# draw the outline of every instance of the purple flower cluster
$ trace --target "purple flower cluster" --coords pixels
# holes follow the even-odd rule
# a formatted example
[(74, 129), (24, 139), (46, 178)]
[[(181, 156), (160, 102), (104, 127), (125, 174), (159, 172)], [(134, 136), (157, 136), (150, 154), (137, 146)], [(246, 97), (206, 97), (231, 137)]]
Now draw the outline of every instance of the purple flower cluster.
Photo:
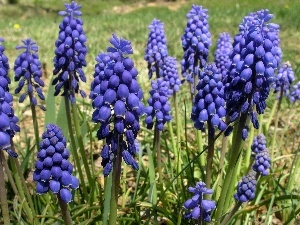
[(64, 17), (63, 21), (60, 23), (59, 28), (60, 29), (57, 41), (55, 42), (56, 50), (55, 49), (54, 66), (55, 68), (53, 72), (54, 75), (59, 75), (53, 80), (52, 84), (55, 85), (55, 91), (54, 95), (58, 95), (63, 87), (62, 95), (67, 95), (72, 103), (75, 103), (75, 93), (81, 92), (80, 93), (82, 97), (86, 96), (85, 92), (79, 89), (79, 77), (81, 81), (86, 82), (86, 78), (82, 69), (86, 64), (85, 56), (87, 52), (87, 48), (85, 44), (86, 38), (83, 28), (83, 21), (79, 18), (75, 18), (81, 16), (80, 10), (78, 10), (82, 7), (73, 1), (71, 4), (65, 4), (66, 11), (60, 11), (59, 15)]
[[(44, 83), (41, 79), (42, 75), (42, 67), (37, 53), (38, 47), (34, 41), (30, 39), (26, 39), (22, 41), (24, 45), (18, 46), (17, 45), (16, 49), (25, 49), (25, 51), (20, 54), (15, 61), (14, 69), (15, 73), (15, 78), (14, 76), (15, 81), (19, 81), (18, 86), (15, 91), (16, 94), (22, 90), (25, 84), (27, 86), (27, 90), (18, 98), (20, 103), (24, 101), (28, 94), (30, 100), (30, 104), (37, 106), (37, 100), (35, 96), (34, 97), (34, 92), (36, 92), (38, 96), (41, 100), (46, 100), (42, 91), (42, 87), (44, 87)], [(39, 105), (41, 109), (45, 110), (44, 106)]]
[(148, 100), (149, 107), (148, 105), (145, 109), (147, 116), (145, 120), (148, 129), (152, 129), (155, 119), (157, 129), (161, 132), (164, 128), (164, 124), (172, 119), (172, 117), (170, 114), (170, 109), (171, 111), (169, 100), (168, 89), (169, 91), (169, 86), (168, 82), (164, 81), (163, 78), (160, 78), (156, 80), (153, 80), (151, 85), (153, 89), (148, 93), (150, 93), (150, 97)]
[(209, 200), (204, 200), (203, 198), (203, 194), (212, 194), (214, 190), (210, 189), (207, 189), (205, 183), (201, 181), (197, 183), (195, 187), (190, 187), (188, 188), (189, 192), (195, 194), (192, 198), (187, 200), (184, 204), (184, 208), (190, 210), (192, 210), (191, 211), (185, 214), (185, 218), (190, 219), (194, 219), (196, 220), (200, 218), (204, 220), (205, 222), (209, 222), (211, 221), (211, 217), (210, 216), (212, 212), (216, 207), (215, 201)]
[(56, 125), (52, 124), (48, 124), (45, 131), (42, 136), (42, 140), (40, 143), (40, 149), (37, 155), (38, 159), (35, 164), (35, 170), (33, 176), (33, 180), (37, 182), (36, 191), (39, 194), (43, 194), (49, 191), (55, 194), (59, 194), (60, 198), (68, 204), (72, 199), (71, 189), (77, 189), (79, 186), (79, 182), (77, 178), (72, 175), (73, 170), (73, 166), (68, 160), (69, 156), (69, 152), (66, 148), (66, 140), (60, 128)]
[(164, 59), (168, 56), (168, 54), (164, 29), (164, 25), (160, 20), (154, 19), (148, 27), (150, 31), (148, 36), (148, 40), (147, 47), (146, 47), (144, 59), (148, 62), (148, 68), (149, 72), (148, 73), (149, 79), (151, 79), (154, 72), (156, 72), (156, 74), (157, 78), (162, 76), (162, 67)]
[(224, 96), (224, 87), (222, 81), (222, 75), (218, 71), (214, 63), (209, 63), (200, 73), (199, 79), (200, 78), (197, 88), (198, 92), (195, 97), (194, 104), (192, 108), (191, 118), (193, 121), (196, 129), (204, 131), (205, 129), (205, 122), (209, 122), (212, 126), (212, 130), (209, 130), (210, 135), (214, 135), (215, 131), (214, 127), (218, 127), (219, 130), (223, 131), (228, 127), (222, 119), (226, 114)]
[(8, 59), (4, 53), (5, 49), (1, 43), (4, 42), (4, 39), (0, 38), (0, 149), (5, 151), (12, 157), (17, 158), (18, 155), (11, 148), (11, 137), (13, 137), (15, 133), (20, 131), (18, 124), (17, 126), (18, 118), (14, 115), (14, 111), (12, 107), (13, 103), (13, 98), (9, 91), (9, 85), (11, 81), (8, 75), (9, 66)]
[[(126, 40), (113, 35), (109, 42), (114, 46), (108, 48), (106, 53), (100, 53), (96, 58), (97, 63), (95, 67), (94, 79), (91, 85), (91, 92), (90, 97), (93, 101), (92, 105), (95, 110), (92, 116), (92, 120), (97, 123), (102, 123), (97, 133), (98, 139), (106, 139), (106, 143), (103, 147), (101, 154), (102, 158), (102, 165), (104, 168), (104, 176), (107, 176), (111, 172), (113, 163), (118, 151), (122, 151), (122, 155), (125, 162), (137, 170), (138, 165), (134, 158), (137, 150), (134, 142), (140, 129), (139, 118), (143, 112), (144, 107), (141, 101), (143, 94), (141, 89), (136, 79), (138, 74), (132, 59), (123, 55), (133, 54), (131, 43)], [(125, 134), (126, 141), (122, 140)]]
[(269, 169), (271, 166), (271, 162), (268, 149), (265, 149), (265, 150), (258, 152), (255, 156), (255, 160), (253, 165), (252, 166), (253, 170), (257, 172), (257, 173), (262, 175), (263, 176), (267, 176), (269, 173)]
[(275, 94), (277, 92), (281, 92), (287, 96), (288, 95), (289, 95), (291, 84), (294, 80), (295, 78), (293, 70), (289, 62), (282, 63), (277, 74), (275, 77), (275, 81), (273, 85), (274, 90)]
[(255, 137), (254, 137), (251, 147), (251, 149), (254, 155), (255, 154), (262, 152), (266, 149), (266, 137), (262, 134), (260, 134)]
[(217, 48), (215, 54), (215, 61), (216, 67), (217, 67), (219, 72), (222, 76), (224, 78), (228, 73), (228, 67), (230, 66), (231, 62), (230, 56), (233, 48), (232, 45), (232, 40), (229, 33), (223, 32), (225, 33), (221, 33), (217, 42)]
[[(277, 67), (279, 63), (279, 53), (280, 48), (278, 47), (279, 39), (278, 35), (279, 29), (279, 25), (270, 23), (266, 24), (273, 16), (268, 10), (261, 10), (246, 17), (240, 27), (240, 34), (235, 36), (233, 52), (231, 56), (232, 60), (232, 64), (230, 68), (229, 79), (227, 79), (227, 86), (225, 90), (227, 103), (227, 112), (230, 117), (231, 122), (235, 121), (239, 116), (242, 113), (250, 114), (252, 123), (255, 128), (259, 128), (259, 124), (256, 113), (261, 114), (264, 113), (266, 106), (266, 100), (270, 91), (270, 85), (274, 80), (274, 71)], [(256, 112), (252, 108), (256, 105)]]
[(181, 38), (182, 42), (182, 45), (184, 52), (183, 60), (181, 61), (182, 69), (182, 75), (186, 78), (188, 82), (193, 83), (194, 81), (194, 76), (196, 75), (199, 68), (201, 69), (205, 66), (208, 59), (209, 49), (211, 45), (211, 35), (209, 31), (208, 18), (207, 9), (202, 8), (202, 6), (192, 5), (192, 8), (186, 16), (188, 20), (184, 33)]
[(234, 198), (238, 201), (242, 202), (246, 202), (251, 200), (254, 199), (255, 195), (256, 188), (257, 182), (256, 172), (252, 170), (251, 170), (248, 174), (241, 179), (243, 180), (239, 182), (237, 188), (237, 192), (234, 196)]
[(293, 85), (293, 88), (292, 86), (291, 91), (289, 95), (289, 98), (292, 103), (294, 103), (298, 100), (300, 100), (300, 80), (297, 84)]
[(182, 84), (180, 79), (179, 78), (177, 63), (176, 59), (170, 56), (167, 56), (165, 60), (162, 69), (163, 73), (163, 77), (165, 81), (169, 83), (169, 88), (168, 92), (170, 96), (171, 95), (174, 93), (179, 91), (181, 84)]

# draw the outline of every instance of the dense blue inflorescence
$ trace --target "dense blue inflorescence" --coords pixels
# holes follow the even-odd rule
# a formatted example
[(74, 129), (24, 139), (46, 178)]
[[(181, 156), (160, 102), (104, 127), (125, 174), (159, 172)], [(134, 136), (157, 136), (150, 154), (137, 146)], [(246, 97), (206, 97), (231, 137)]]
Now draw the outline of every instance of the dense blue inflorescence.
[(262, 175), (263, 176), (267, 176), (269, 173), (269, 169), (271, 165), (271, 162), (268, 149), (264, 149), (264, 150), (257, 153), (256, 152), (254, 164), (252, 166), (253, 170), (257, 172), (257, 173)]
[(254, 155), (258, 153), (263, 152), (266, 148), (266, 138), (262, 133), (260, 134), (255, 137), (254, 137), (251, 147), (251, 149), (254, 154)]
[(292, 103), (294, 103), (299, 100), (300, 100), (300, 80), (297, 84), (293, 85), (293, 88), (292, 86), (291, 91), (289, 95), (289, 98)]
[(43, 133), (41, 142), (40, 143), (40, 149), (37, 154), (37, 160), (35, 164), (35, 170), (33, 176), (33, 180), (37, 182), (36, 191), (38, 194), (42, 194), (46, 193), (50, 191), (55, 194), (58, 194), (64, 202), (69, 203), (72, 199), (71, 190), (77, 189), (79, 186), (79, 182), (77, 178), (72, 175), (73, 169), (72, 164), (68, 161), (69, 157), (69, 152), (66, 147), (66, 140), (61, 130), (57, 125), (51, 124), (46, 124), (46, 131)]
[(195, 187), (190, 187), (188, 188), (189, 192), (193, 193), (194, 195), (192, 198), (187, 200), (184, 204), (184, 208), (190, 210), (190, 211), (185, 214), (185, 218), (190, 219), (194, 219), (196, 220), (200, 218), (204, 220), (205, 222), (209, 222), (211, 221), (211, 217), (210, 217), (212, 212), (216, 207), (215, 201), (209, 200), (205, 200), (203, 199), (203, 195), (212, 194), (214, 190), (210, 189), (207, 189), (205, 183), (201, 181), (197, 183)]
[(54, 79), (52, 84), (55, 85), (55, 91), (54, 95), (58, 95), (62, 89), (62, 95), (67, 95), (72, 103), (75, 103), (75, 93), (81, 92), (80, 93), (82, 97), (86, 96), (85, 92), (79, 89), (79, 79), (84, 82), (86, 82), (86, 78), (84, 73), (82, 67), (86, 66), (86, 62), (85, 57), (87, 52), (87, 48), (85, 44), (87, 39), (84, 33), (83, 26), (83, 21), (78, 17), (82, 15), (80, 8), (82, 7), (73, 1), (71, 4), (65, 4), (66, 11), (60, 11), (58, 14), (65, 17), (59, 26), (59, 33), (58, 38), (55, 43), (56, 48), (55, 52), (54, 63), (54, 68), (53, 74), (58, 76)]
[(247, 175), (242, 178), (242, 181), (239, 182), (237, 188), (237, 192), (234, 196), (234, 198), (238, 201), (242, 202), (246, 202), (252, 200), (255, 196), (256, 187), (257, 183), (256, 172), (252, 170), (247, 174)]
[(275, 92), (281, 92), (287, 96), (289, 95), (291, 87), (291, 84), (295, 79), (294, 73), (292, 68), (289, 62), (282, 63), (277, 74), (275, 77), (275, 82), (273, 85)]
[(171, 107), (170, 107), (168, 91), (169, 90), (169, 86), (168, 82), (163, 80), (163, 78), (160, 78), (156, 80), (153, 80), (151, 84), (152, 88), (153, 89), (149, 92), (150, 94), (148, 101), (149, 107), (148, 105), (145, 109), (147, 116), (145, 120), (148, 129), (152, 129), (155, 121), (156, 128), (161, 132), (164, 128), (164, 124), (172, 119), (172, 117), (170, 113)]
[(154, 19), (148, 27), (149, 29), (148, 42), (145, 50), (145, 54), (144, 59), (147, 61), (148, 65), (148, 73), (149, 79), (151, 79), (154, 72), (156, 72), (156, 78), (161, 77), (162, 75), (162, 69), (163, 63), (168, 54), (164, 29), (164, 25), (160, 20), (156, 19)]
[(163, 73), (163, 77), (165, 81), (167, 81), (169, 85), (169, 89), (168, 93), (171, 95), (176, 92), (178, 92), (182, 83), (179, 77), (178, 70), (177, 62), (176, 59), (170, 56), (167, 56), (163, 64), (163, 70), (162, 68)]
[(8, 75), (9, 67), (8, 59), (4, 53), (5, 49), (2, 43), (5, 40), (2, 38), (0, 38), (0, 149), (5, 151), (12, 157), (17, 158), (18, 154), (11, 149), (11, 138), (14, 136), (15, 132), (19, 132), (20, 130), (19, 126), (17, 125), (18, 119), (14, 114), (14, 111), (12, 107), (13, 103), (13, 98), (9, 91), (9, 85), (11, 81)]
[(95, 67), (94, 79), (91, 85), (91, 92), (90, 97), (93, 101), (92, 105), (95, 110), (92, 116), (93, 121), (101, 124), (97, 134), (98, 139), (105, 139), (106, 143), (103, 147), (101, 154), (102, 158), (102, 163), (104, 176), (107, 176), (111, 172), (114, 161), (119, 150), (126, 164), (131, 165), (134, 169), (138, 170), (138, 164), (134, 159), (137, 150), (135, 142), (140, 127), (139, 122), (139, 118), (143, 113), (144, 107), (141, 101), (143, 94), (141, 89), (137, 81), (138, 72), (135, 67), (132, 59), (125, 56), (133, 53), (131, 43), (126, 40), (113, 35), (109, 42), (114, 46), (108, 48), (106, 53), (100, 53), (96, 58), (97, 63)]
[(231, 64), (231, 60), (230, 55), (232, 51), (233, 47), (232, 46), (232, 40), (229, 33), (223, 32), (225, 33), (221, 33), (217, 42), (217, 46), (216, 51), (214, 57), (215, 57), (215, 61), (216, 67), (217, 67), (220, 74), (222, 75), (223, 79), (228, 75), (228, 68)]
[[(41, 80), (42, 74), (42, 66), (37, 53), (38, 51), (38, 47), (35, 42), (31, 39), (26, 39), (22, 41), (24, 45), (18, 46), (17, 45), (16, 49), (25, 49), (25, 51), (20, 54), (15, 61), (14, 69), (15, 73), (15, 78), (14, 76), (15, 81), (19, 81), (18, 86), (15, 91), (15, 94), (19, 93), (25, 85), (27, 89), (19, 98), (20, 103), (24, 101), (28, 94), (30, 100), (30, 104), (37, 106), (37, 99), (35, 96), (35, 91), (41, 100), (46, 100), (42, 91), (42, 87), (44, 87), (44, 83), (42, 79)], [(45, 110), (45, 106), (39, 105), (41, 109)]]
[(270, 86), (274, 80), (274, 71), (280, 63), (280, 53), (281, 51), (279, 47), (279, 25), (271, 23), (265, 24), (274, 16), (267, 10), (262, 10), (255, 13), (251, 13), (249, 16), (245, 17), (243, 22), (240, 26), (240, 33), (234, 37), (233, 51), (231, 56), (232, 60), (232, 64), (230, 67), (230, 72), (228, 78), (226, 79), (225, 98), (227, 102), (227, 113), (230, 117), (230, 122), (235, 121), (241, 113), (246, 114), (250, 114), (251, 121), (255, 129), (259, 128), (259, 124), (256, 113), (263, 114), (266, 107), (266, 100), (270, 91)]
[(211, 35), (209, 31), (208, 18), (207, 9), (202, 8), (202, 6), (193, 5), (187, 16), (188, 21), (186, 26), (185, 31), (181, 38), (182, 42), (182, 46), (184, 51), (184, 55), (181, 62), (182, 68), (182, 75), (186, 78), (188, 82), (193, 83), (196, 75), (198, 74), (198, 70), (203, 68), (206, 64), (208, 59), (209, 49), (211, 45)]
[(191, 119), (193, 120), (195, 128), (199, 130), (205, 131), (205, 122), (209, 122), (212, 126), (212, 130), (209, 130), (209, 134), (213, 137), (215, 132), (215, 127), (218, 127), (219, 130), (223, 131), (228, 127), (222, 119), (226, 114), (224, 96), (224, 87), (222, 81), (222, 75), (218, 71), (214, 63), (209, 63), (200, 73), (198, 86), (196, 87), (198, 91), (195, 97), (194, 103), (192, 108)]

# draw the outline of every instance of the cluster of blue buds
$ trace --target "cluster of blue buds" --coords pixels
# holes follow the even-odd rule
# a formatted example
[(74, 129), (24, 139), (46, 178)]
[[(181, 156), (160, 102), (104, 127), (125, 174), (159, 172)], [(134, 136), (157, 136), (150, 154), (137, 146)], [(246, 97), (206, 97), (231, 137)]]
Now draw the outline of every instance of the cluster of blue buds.
[(294, 80), (295, 78), (293, 70), (289, 62), (282, 63), (277, 74), (275, 77), (275, 82), (273, 85), (275, 92), (281, 92), (287, 96), (290, 92), (291, 84)]
[(251, 200), (254, 199), (255, 195), (256, 188), (257, 182), (257, 175), (255, 171), (251, 170), (247, 175), (242, 178), (242, 181), (239, 182), (237, 188), (237, 192), (234, 196), (235, 199), (240, 202), (246, 202)]
[[(15, 73), (15, 78), (14, 76), (15, 81), (19, 81), (18, 86), (15, 91), (15, 94), (19, 93), (26, 85), (27, 89), (19, 98), (20, 103), (24, 101), (28, 94), (30, 100), (30, 104), (37, 106), (37, 100), (34, 94), (34, 90), (38, 96), (42, 100), (46, 100), (42, 91), (42, 87), (44, 87), (44, 83), (41, 78), (42, 76), (42, 67), (37, 53), (38, 47), (34, 41), (30, 39), (26, 39), (22, 41), (24, 45), (18, 46), (17, 45), (16, 49), (25, 49), (25, 51), (20, 54), (15, 61), (14, 69)], [(41, 105), (38, 106), (43, 110), (45, 110), (45, 107)]]
[[(137, 151), (135, 144), (135, 140), (140, 129), (139, 118), (143, 113), (144, 107), (141, 101), (143, 94), (141, 89), (136, 79), (138, 74), (137, 70), (135, 69), (133, 60), (125, 55), (133, 54), (131, 43), (126, 40), (113, 35), (109, 42), (114, 46), (108, 48), (106, 53), (100, 53), (96, 58), (97, 63), (95, 67), (94, 79), (91, 85), (91, 92), (90, 97), (93, 101), (92, 105), (95, 110), (92, 116), (92, 120), (97, 123), (102, 123), (97, 133), (98, 139), (106, 139), (106, 143), (103, 147), (101, 154), (102, 158), (102, 165), (104, 168), (104, 176), (107, 176), (111, 172), (113, 163), (118, 151), (122, 151), (122, 156), (126, 164), (131, 165), (134, 169), (138, 170), (138, 165), (134, 158)], [(122, 139), (125, 135), (125, 140)]]
[(60, 29), (57, 41), (55, 43), (56, 48), (55, 52), (54, 63), (55, 70), (54, 68), (53, 74), (58, 76), (54, 79), (52, 84), (55, 85), (55, 91), (54, 95), (58, 95), (63, 87), (62, 95), (67, 95), (72, 103), (75, 103), (75, 93), (81, 92), (80, 93), (82, 97), (86, 96), (85, 92), (79, 89), (79, 84), (78, 86), (79, 79), (84, 82), (86, 82), (86, 78), (84, 73), (82, 67), (86, 66), (86, 62), (85, 57), (87, 52), (87, 48), (85, 44), (86, 40), (87, 40), (83, 29), (83, 21), (78, 17), (82, 15), (81, 10), (78, 10), (82, 7), (73, 1), (71, 4), (65, 4), (66, 11), (60, 11), (59, 15), (64, 17), (63, 21), (60, 23), (59, 28)]
[(207, 189), (205, 183), (201, 181), (197, 183), (195, 187), (190, 187), (188, 188), (189, 192), (194, 194), (194, 195), (191, 199), (187, 200), (184, 204), (184, 208), (190, 210), (192, 210), (191, 211), (185, 214), (185, 218), (189, 219), (193, 219), (197, 220), (198, 218), (202, 219), (206, 222), (210, 222), (211, 221), (211, 217), (210, 217), (212, 212), (216, 207), (215, 201), (209, 200), (205, 200), (203, 199), (203, 195), (212, 194), (214, 190), (210, 189)]
[(165, 81), (169, 83), (169, 92), (168, 90), (169, 95), (171, 95), (176, 92), (178, 92), (182, 83), (179, 77), (177, 63), (176, 59), (170, 56), (168, 56), (165, 60), (164, 62), (162, 72), (163, 70), (163, 77)]
[(291, 91), (289, 95), (289, 98), (292, 103), (294, 103), (299, 100), (300, 100), (300, 80), (297, 84), (293, 85), (293, 88), (292, 86)]
[[(254, 128), (258, 129), (259, 125), (256, 113), (260, 114), (264, 113), (266, 106), (266, 100), (270, 91), (270, 86), (274, 79), (274, 71), (277, 67), (279, 63), (278, 51), (278, 39), (279, 25), (270, 23), (266, 24), (273, 16), (268, 10), (261, 10), (246, 17), (240, 27), (240, 34), (235, 37), (233, 54), (231, 55), (232, 63), (228, 81), (230, 82), (225, 91), (227, 103), (227, 112), (230, 117), (231, 122), (235, 121), (241, 113), (249, 114)], [(254, 104), (256, 107), (256, 112), (254, 110)]]
[(147, 47), (146, 47), (144, 59), (148, 62), (148, 73), (149, 79), (151, 79), (154, 72), (156, 72), (156, 78), (161, 77), (162, 75), (162, 67), (164, 60), (168, 55), (166, 40), (164, 29), (164, 25), (160, 20), (154, 19), (148, 27), (150, 31), (149, 33)]
[(233, 48), (232, 45), (232, 40), (229, 33), (223, 32), (225, 33), (221, 33), (217, 42), (217, 46), (216, 51), (214, 57), (215, 57), (215, 61), (216, 67), (217, 67), (219, 72), (222, 76), (224, 78), (228, 73), (228, 67), (229, 67), (231, 63), (231, 59), (230, 56)]
[(12, 157), (17, 158), (18, 154), (11, 149), (11, 138), (14, 136), (15, 132), (19, 132), (20, 130), (19, 126), (17, 125), (18, 119), (14, 114), (14, 111), (12, 107), (13, 103), (13, 98), (9, 91), (9, 85), (11, 81), (8, 75), (9, 66), (8, 59), (4, 53), (5, 49), (1, 44), (5, 40), (2, 38), (0, 38), (0, 149), (5, 151)]
[(200, 68), (201, 69), (206, 65), (208, 58), (209, 52), (209, 48), (212, 44), (211, 39), (211, 35), (209, 31), (208, 18), (207, 9), (202, 8), (202, 6), (192, 5), (192, 8), (186, 16), (188, 20), (184, 33), (181, 38), (182, 42), (182, 45), (184, 52), (183, 60), (181, 61), (182, 69), (182, 75), (186, 78), (188, 82), (193, 83), (194, 81), (194, 77), (198, 74), (197, 70)]
[(253, 170), (257, 172), (257, 173), (262, 175), (263, 176), (267, 176), (269, 173), (269, 169), (271, 166), (271, 162), (268, 149), (266, 149), (262, 151), (257, 153), (255, 156), (255, 160), (253, 165), (252, 166)]
[(50, 190), (53, 194), (58, 194), (64, 202), (69, 203), (72, 199), (71, 189), (73, 190), (79, 188), (79, 182), (77, 178), (72, 175), (73, 169), (72, 164), (68, 161), (69, 157), (69, 152), (66, 147), (66, 140), (61, 130), (57, 125), (51, 124), (46, 124), (46, 130), (42, 136), (42, 140), (40, 143), (40, 149), (37, 154), (38, 159), (35, 164), (35, 170), (33, 176), (33, 180), (37, 182), (36, 191), (38, 194), (42, 194), (46, 193)]
[(172, 119), (172, 117), (170, 114), (170, 109), (171, 111), (169, 100), (168, 89), (169, 91), (169, 86), (168, 82), (164, 81), (162, 77), (158, 79), (151, 82), (152, 90), (148, 93), (150, 93), (150, 97), (148, 100), (149, 107), (148, 105), (145, 109), (147, 116), (145, 120), (148, 129), (152, 129), (155, 119), (157, 129), (161, 132), (164, 128), (164, 124)]
[(193, 120), (195, 128), (199, 130), (205, 131), (205, 122), (209, 122), (212, 126), (212, 130), (209, 130), (209, 134), (213, 137), (215, 132), (215, 128), (213, 127), (218, 127), (219, 130), (224, 131), (227, 127), (226, 123), (221, 118), (226, 116), (225, 104), (224, 95), (224, 86), (222, 82), (222, 75), (218, 71), (214, 63), (210, 63), (200, 72), (199, 81), (197, 88), (198, 92), (195, 97), (194, 104), (192, 108), (191, 119)]
[(258, 153), (263, 152), (266, 148), (266, 138), (262, 133), (260, 134), (255, 137), (254, 137), (251, 147), (251, 149), (254, 155)]

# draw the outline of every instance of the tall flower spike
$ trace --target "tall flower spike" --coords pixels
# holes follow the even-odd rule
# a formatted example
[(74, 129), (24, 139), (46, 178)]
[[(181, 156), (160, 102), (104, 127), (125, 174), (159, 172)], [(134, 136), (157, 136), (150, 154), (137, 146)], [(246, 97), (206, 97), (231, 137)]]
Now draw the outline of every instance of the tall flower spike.
[[(44, 83), (42, 79), (41, 80), (42, 74), (42, 67), (37, 53), (38, 47), (35, 42), (31, 39), (26, 39), (22, 41), (24, 45), (18, 46), (17, 45), (16, 50), (22, 49), (26, 50), (20, 54), (15, 61), (14, 68), (15, 74), (14, 80), (19, 82), (18, 86), (15, 91), (15, 94), (19, 93), (26, 85), (27, 89), (19, 98), (20, 103), (24, 101), (27, 95), (29, 97), (31, 105), (37, 105), (37, 99), (35, 96), (35, 91), (41, 100), (45, 100), (44, 93), (43, 95), (42, 88), (44, 87)], [(41, 105), (38, 106), (43, 110), (45, 110), (45, 107)]]
[(208, 132), (213, 136), (215, 131), (214, 127), (218, 127), (219, 130), (223, 131), (228, 127), (222, 119), (226, 114), (224, 96), (224, 90), (222, 80), (222, 75), (218, 71), (214, 63), (209, 63), (200, 74), (200, 78), (199, 82), (197, 86), (198, 93), (196, 94), (192, 109), (191, 118), (193, 121), (196, 129), (204, 131), (205, 129), (205, 122), (209, 121), (213, 128)]
[(294, 85), (293, 86), (291, 89), (291, 91), (289, 95), (289, 98), (292, 103), (294, 103), (299, 100), (300, 100), (300, 81), (298, 81), (298, 83)]
[(228, 67), (230, 66), (231, 62), (230, 55), (232, 51), (232, 40), (229, 33), (228, 33), (225, 32), (220, 34), (217, 44), (217, 48), (215, 54), (215, 61), (216, 67), (217, 67), (219, 72), (222, 76), (224, 78), (228, 73)]
[(212, 212), (216, 207), (215, 201), (209, 200), (204, 200), (203, 198), (203, 194), (212, 194), (214, 190), (210, 189), (207, 189), (205, 183), (201, 181), (197, 183), (195, 187), (189, 187), (189, 192), (195, 194), (192, 198), (187, 200), (184, 204), (184, 208), (192, 211), (186, 213), (184, 216), (188, 219), (194, 219), (196, 220), (200, 218), (204, 220), (205, 222), (209, 222), (211, 221), (211, 217), (210, 216)]
[(234, 196), (234, 198), (238, 201), (242, 202), (246, 202), (251, 200), (254, 199), (255, 195), (256, 187), (257, 183), (256, 172), (252, 170), (251, 170), (248, 174), (241, 179), (243, 180), (239, 182), (237, 188), (237, 192)]
[(251, 149), (254, 155), (260, 152), (263, 152), (266, 148), (266, 137), (262, 134), (260, 134), (254, 138), (253, 141), (252, 146), (251, 144)]
[(240, 34), (235, 37), (235, 40), (232, 57), (232, 65), (230, 68), (230, 72), (229, 79), (227, 79), (230, 83), (225, 90), (227, 103), (227, 113), (230, 117), (230, 121), (233, 122), (239, 117), (240, 113), (249, 113), (254, 128), (258, 129), (259, 125), (256, 113), (263, 114), (266, 107), (266, 100), (270, 91), (270, 86), (274, 79), (274, 70), (278, 67), (279, 60), (276, 56), (278, 51), (278, 41), (274, 41), (279, 39), (278, 34), (279, 26), (276, 24), (265, 24), (274, 16), (267, 10), (261, 10), (246, 17), (240, 27)]
[(0, 38), (0, 149), (5, 151), (12, 157), (17, 158), (18, 155), (11, 148), (11, 138), (14, 136), (15, 132), (19, 132), (20, 130), (19, 126), (17, 125), (18, 119), (14, 114), (14, 111), (12, 107), (13, 103), (13, 98), (9, 91), (9, 85), (11, 81), (8, 75), (9, 66), (8, 59), (4, 53), (5, 49), (2, 43), (5, 40), (2, 38)]
[(150, 32), (149, 31), (148, 40), (147, 47), (146, 47), (144, 59), (147, 61), (148, 65), (148, 73), (149, 79), (151, 79), (154, 72), (156, 72), (157, 78), (162, 76), (162, 67), (164, 59), (168, 56), (168, 54), (164, 29), (164, 25), (160, 20), (156, 19), (154, 19), (148, 27)]
[(40, 143), (40, 149), (37, 154), (37, 160), (35, 164), (35, 170), (33, 176), (33, 180), (37, 182), (36, 191), (39, 194), (43, 194), (49, 191), (60, 196), (60, 197), (64, 202), (69, 203), (72, 199), (71, 190), (77, 189), (79, 186), (79, 182), (77, 178), (72, 175), (73, 169), (72, 164), (68, 161), (69, 157), (69, 152), (66, 148), (66, 140), (61, 130), (57, 125), (51, 124), (46, 124), (46, 130), (42, 136), (42, 140)]
[(101, 124), (97, 134), (98, 139), (105, 139), (106, 143), (103, 147), (101, 154), (102, 158), (102, 163), (104, 176), (108, 176), (112, 169), (113, 164), (118, 150), (122, 151), (122, 156), (126, 164), (131, 165), (133, 169), (138, 169), (138, 164), (134, 159), (137, 149), (135, 144), (135, 140), (140, 129), (139, 122), (139, 118), (143, 112), (143, 105), (141, 102), (143, 95), (142, 91), (136, 79), (138, 74), (137, 70), (135, 69), (133, 60), (125, 55), (132, 54), (132, 50), (131, 43), (125, 39), (119, 38), (114, 34), (110, 41), (113, 46), (108, 48), (106, 53), (100, 53), (96, 58), (97, 63), (95, 67), (94, 79), (91, 85), (91, 92), (90, 97), (93, 101), (92, 105), (95, 110), (92, 116), (93, 121)]
[(148, 105), (145, 110), (147, 116), (145, 120), (148, 129), (152, 129), (154, 122), (156, 122), (156, 126), (159, 131), (162, 131), (164, 128), (164, 124), (172, 119), (172, 117), (170, 113), (171, 108), (170, 107), (168, 91), (169, 90), (169, 86), (168, 82), (164, 81), (163, 78), (161, 78), (152, 81), (152, 90), (148, 93), (150, 93), (150, 97), (148, 100), (149, 107)]
[(295, 78), (293, 70), (289, 62), (284, 62), (280, 67), (278, 73), (275, 77), (275, 83), (273, 84), (274, 92), (280, 92), (282, 89), (283, 95), (284, 93), (287, 97), (290, 92), (291, 86), (291, 84)]
[(54, 68), (53, 74), (58, 76), (54, 78), (52, 84), (55, 85), (55, 91), (54, 96), (58, 95), (62, 89), (62, 95), (67, 95), (72, 103), (76, 102), (75, 101), (75, 93), (80, 92), (81, 96), (85, 97), (86, 95), (84, 91), (79, 89), (79, 79), (84, 82), (86, 82), (86, 78), (82, 68), (86, 66), (86, 62), (85, 57), (87, 52), (86, 41), (86, 37), (83, 30), (83, 21), (79, 18), (75, 18), (81, 16), (81, 12), (78, 10), (82, 7), (73, 1), (71, 4), (65, 4), (66, 11), (60, 11), (58, 14), (65, 17), (59, 26), (59, 33), (58, 38), (55, 43), (56, 48), (55, 52), (54, 63)]
[(208, 59), (209, 49), (211, 45), (211, 35), (209, 31), (208, 18), (207, 9), (202, 8), (202, 6), (193, 5), (187, 16), (188, 21), (185, 29), (185, 33), (181, 36), (183, 51), (184, 49), (184, 54), (183, 58), (181, 62), (182, 70), (182, 75), (186, 78), (188, 82), (193, 83), (194, 81), (194, 77), (197, 73), (196, 69), (202, 69), (206, 64)]
[(170, 56), (168, 56), (165, 60), (163, 66), (163, 77), (165, 81), (169, 83), (169, 89), (168, 93), (171, 95), (176, 92), (178, 92), (182, 83), (179, 77), (177, 63), (176, 59)]

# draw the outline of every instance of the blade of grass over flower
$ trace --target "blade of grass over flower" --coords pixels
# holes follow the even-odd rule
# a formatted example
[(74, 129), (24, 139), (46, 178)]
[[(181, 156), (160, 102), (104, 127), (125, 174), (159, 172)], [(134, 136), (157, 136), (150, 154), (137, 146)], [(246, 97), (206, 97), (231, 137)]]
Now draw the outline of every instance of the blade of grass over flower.
[[(47, 92), (46, 101), (45, 100), (46, 106), (47, 111), (46, 109), (45, 115), (44, 126), (49, 123), (53, 123), (56, 122), (57, 111), (56, 108), (56, 99), (54, 95), (54, 86), (52, 85), (51, 84), (48, 88)], [(52, 83), (53, 79), (52, 78), (50, 82)], [(63, 132), (66, 133), (67, 135), (67, 132)]]
[[(55, 123), (60, 125), (61, 130), (62, 130), (65, 135), (66, 139), (69, 139), (68, 121), (67, 119), (66, 121), (66, 106), (64, 101), (63, 98), (60, 102), (58, 112), (56, 114), (56, 118)], [(48, 113), (48, 110), (47, 111)]]

